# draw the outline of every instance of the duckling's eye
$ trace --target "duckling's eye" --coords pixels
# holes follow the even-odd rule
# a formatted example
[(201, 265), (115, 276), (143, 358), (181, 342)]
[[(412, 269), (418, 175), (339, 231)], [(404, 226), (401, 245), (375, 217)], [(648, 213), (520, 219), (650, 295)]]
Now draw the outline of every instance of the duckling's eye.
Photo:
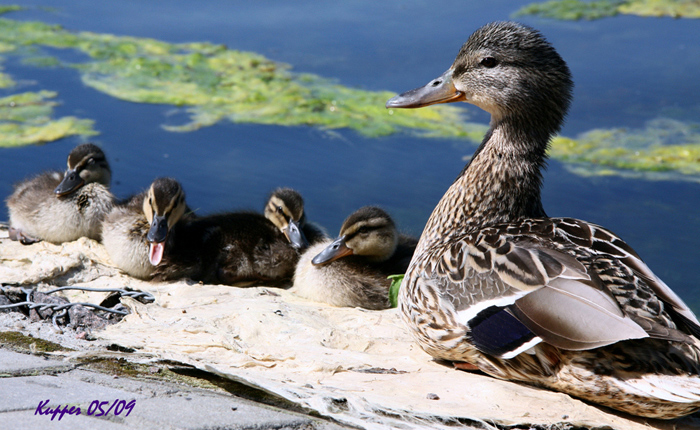
[(87, 162), (88, 165), (91, 165), (95, 163), (95, 162), (94, 158), (89, 158)]
[(487, 68), (491, 68), (495, 67), (498, 63), (496, 59), (492, 57), (486, 57), (481, 60), (480, 64)]
[(282, 212), (283, 214), (283, 210), (282, 206), (278, 206), (276, 210), (277, 210), (277, 212), (281, 214)]
[(358, 234), (365, 235), (369, 232), (369, 230), (368, 228), (363, 226), (364, 227), (360, 227), (357, 232)]

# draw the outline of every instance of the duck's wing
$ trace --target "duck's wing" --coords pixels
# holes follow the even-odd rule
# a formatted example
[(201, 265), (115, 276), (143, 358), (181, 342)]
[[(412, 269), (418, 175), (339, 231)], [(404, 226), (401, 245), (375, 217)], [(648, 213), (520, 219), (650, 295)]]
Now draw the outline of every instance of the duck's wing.
[[(543, 341), (560, 348), (574, 350), (590, 349), (629, 339), (637, 339), (651, 336), (681, 341), (685, 336), (667, 324), (641, 312), (630, 315), (625, 308), (627, 304), (613, 293), (610, 283), (620, 281), (622, 290), (643, 281), (635, 275), (635, 269), (613, 273), (605, 272), (608, 267), (622, 264), (613, 254), (585, 246), (586, 237), (572, 237), (560, 231), (557, 220), (535, 220), (525, 223), (495, 226), (453, 241), (436, 256), (427, 281), (442, 283), (443, 299), (451, 301), (454, 308), (456, 320), (470, 329), (471, 340), (477, 348), (487, 353), (508, 359)], [(628, 254), (628, 259), (637, 254)]]
[(567, 218), (550, 219), (553, 241), (558, 244), (572, 244), (578, 246), (580, 250), (595, 257), (590, 264), (595, 272), (599, 274), (616, 297), (625, 312), (634, 318), (654, 337), (663, 338), (664, 326), (672, 326), (676, 325), (700, 339), (700, 323), (694, 313), (681, 298), (656, 276), (629, 245), (612, 232), (600, 226), (579, 220)]

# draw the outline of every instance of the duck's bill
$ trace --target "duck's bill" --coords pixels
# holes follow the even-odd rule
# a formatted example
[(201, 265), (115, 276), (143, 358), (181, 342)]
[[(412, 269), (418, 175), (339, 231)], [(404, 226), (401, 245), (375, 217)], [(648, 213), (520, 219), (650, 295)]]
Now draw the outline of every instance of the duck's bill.
[(287, 228), (282, 231), (291, 244), (293, 248), (300, 249), (306, 248), (309, 244), (303, 232), (296, 221), (290, 220), (289, 224)]
[(162, 260), (164, 252), (164, 248), (168, 233), (168, 226), (167, 219), (163, 216), (155, 215), (151, 224), (151, 226), (147, 234), (146, 238), (149, 243), (149, 261), (153, 266), (157, 266)]
[(164, 251), (164, 242), (150, 242), (149, 245), (149, 261), (151, 265), (156, 266), (161, 262), (163, 257)]
[(353, 254), (353, 251), (345, 245), (346, 236), (341, 236), (329, 245), (322, 251), (312, 259), (312, 264), (317, 265), (325, 264), (346, 256)]
[(406, 92), (390, 99), (386, 104), (386, 108), (418, 108), (434, 104), (456, 102), (465, 100), (464, 94), (456, 90), (452, 77), (452, 69), (450, 68), (438, 78), (433, 80), (426, 85)]
[(165, 216), (154, 215), (148, 232), (146, 237), (147, 241), (151, 243), (156, 242), (165, 242), (169, 229), (167, 220)]
[(54, 192), (57, 196), (64, 196), (69, 194), (73, 192), (79, 188), (84, 185), (84, 181), (76, 171), (77, 170), (67, 170), (65, 174), (63, 179), (55, 189)]

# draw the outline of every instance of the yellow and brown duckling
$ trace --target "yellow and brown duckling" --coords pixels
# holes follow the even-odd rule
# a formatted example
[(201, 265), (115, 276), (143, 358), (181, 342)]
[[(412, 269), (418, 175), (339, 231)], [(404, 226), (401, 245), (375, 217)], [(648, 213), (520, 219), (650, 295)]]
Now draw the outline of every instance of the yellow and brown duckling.
[(111, 209), (115, 200), (109, 189), (111, 178), (111, 171), (103, 151), (96, 145), (88, 143), (75, 147), (69, 154), (65, 173), (57, 171), (46, 172), (17, 184), (7, 200), (10, 222), (10, 238), (28, 244), (43, 240), (55, 243), (59, 243), (76, 240), (81, 237), (88, 237), (96, 240), (100, 238), (101, 224), (104, 217)]
[(290, 188), (278, 188), (271, 193), (264, 210), (265, 217), (278, 227), (287, 238), (293, 247), (300, 249), (306, 248), (309, 244), (313, 244), (328, 237), (321, 227), (313, 223), (307, 222), (303, 198), (299, 192)]
[(346, 219), (341, 227), (339, 237), (333, 241), (328, 239), (311, 246), (304, 253), (300, 259), (296, 269), (292, 291), (302, 297), (340, 307), (359, 307), (376, 310), (390, 308), (389, 289), (391, 282), (387, 277), (394, 274), (403, 274), (407, 268), (417, 241), (413, 238), (399, 234), (393, 219), (383, 210), (372, 205), (358, 209)]
[(490, 129), (464, 170), (443, 196), (427, 222), (399, 294), (400, 313), (422, 348), (437, 359), (461, 362), (460, 368), (478, 369), (497, 378), (519, 381), (556, 390), (638, 416), (671, 419), (700, 410), (700, 323), (688, 306), (661, 280), (622, 239), (602, 227), (576, 219), (547, 217), (541, 202), (540, 190), (548, 143), (561, 126), (571, 100), (572, 80), (566, 63), (538, 31), (514, 22), (488, 24), (471, 35), (446, 73), (425, 86), (392, 98), (386, 105), (391, 108), (414, 108), (437, 103), (467, 101), (491, 113)]
[(174, 245), (173, 229), (190, 214), (185, 201), (185, 194), (179, 182), (171, 178), (158, 178), (151, 185), (148, 190), (131, 198), (126, 204), (114, 207), (104, 220), (102, 230), (102, 241), (113, 262), (126, 273), (140, 279), (153, 279), (155, 270)]

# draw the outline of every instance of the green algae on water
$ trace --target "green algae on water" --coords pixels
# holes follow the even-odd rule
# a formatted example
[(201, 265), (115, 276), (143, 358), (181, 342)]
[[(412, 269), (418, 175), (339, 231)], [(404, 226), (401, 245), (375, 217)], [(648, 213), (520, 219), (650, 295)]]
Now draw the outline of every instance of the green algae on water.
[(654, 17), (660, 17), (664, 16), (676, 18), (700, 18), (700, 1), (696, 0), (636, 0), (634, 1), (628, 1), (621, 4), (619, 9), (620, 13), (625, 14)]
[[(172, 44), (152, 39), (85, 32), (70, 32), (59, 26), (36, 22), (22, 22), (0, 18), (0, 53), (20, 56), (25, 63), (43, 67), (61, 66), (74, 68), (87, 86), (116, 98), (138, 103), (156, 103), (183, 107), (190, 117), (185, 123), (163, 126), (168, 131), (187, 132), (223, 121), (296, 126), (305, 125), (329, 129), (348, 128), (367, 136), (383, 136), (402, 131), (414, 131), (428, 137), (462, 138), (479, 143), (487, 129), (487, 125), (465, 122), (466, 111), (455, 106), (438, 106), (416, 110), (384, 109), (385, 102), (394, 94), (387, 92), (352, 89), (316, 75), (293, 73), (290, 65), (272, 61), (258, 54), (233, 50), (221, 45), (206, 43)], [(637, 174), (648, 177), (700, 178), (700, 139), (697, 125), (668, 120), (655, 120), (640, 130), (593, 130), (576, 138), (556, 137), (549, 155), (565, 162), (579, 173), (594, 174)], [(51, 140), (74, 134), (95, 135), (91, 121), (69, 117), (51, 120), (56, 93), (44, 92), (13, 95), (0, 101), (0, 146), (10, 146)], [(569, 19), (592, 19), (632, 5), (631, 1), (595, 1), (561, 0), (546, 3), (551, 5), (567, 5), (574, 14)], [(77, 51), (85, 56), (80, 62), (63, 62), (58, 55), (48, 55), (41, 49), (45, 47)], [(13, 85), (12, 78), (0, 73), (0, 84)], [(584, 5), (587, 15), (580, 15)], [(690, 5), (696, 2), (674, 2)]]
[[(54, 141), (71, 135), (83, 135), (87, 136), (97, 134), (93, 128), (93, 121), (70, 116), (53, 119), (53, 108), (58, 104), (53, 100), (58, 94), (48, 91), (28, 92), (15, 94), (0, 98), (0, 147), (12, 147)], [(20, 47), (10, 34), (0, 37), (0, 54), (14, 53)], [(10, 75), (4, 72), (0, 65), (0, 89), (11, 89), (17, 84)], [(0, 7), (0, 15), (10, 12), (21, 10), (21, 6), (6, 5)], [(40, 63), (47, 64), (49, 60), (36, 57), (31, 63), (35, 65)], [(0, 64), (4, 61), (4, 57), (0, 57)], [(48, 65), (58, 64), (54, 62)]]
[(82, 135), (87, 136), (97, 134), (93, 128), (93, 121), (69, 116), (56, 119), (52, 118), (53, 108), (57, 103), (51, 99), (56, 98), (56, 93), (47, 91), (20, 93), (0, 98), (0, 147), (11, 147), (53, 141), (65, 137), (75, 135)]
[[(134, 102), (168, 104), (186, 108), (190, 120), (183, 124), (166, 126), (169, 131), (190, 131), (224, 120), (262, 124), (319, 126), (328, 129), (349, 128), (367, 136), (384, 136), (406, 129), (443, 137), (475, 137), (481, 128), (464, 122), (464, 111), (452, 106), (441, 106), (437, 109), (405, 111), (384, 109), (384, 103), (394, 94), (349, 88), (315, 75), (293, 73), (289, 65), (272, 61), (258, 54), (228, 49), (224, 46), (205, 43), (172, 44), (152, 39), (85, 32), (72, 33), (59, 26), (35, 22), (22, 22), (1, 18), (0, 23), (0, 43), (20, 47), (45, 47), (76, 50), (86, 54), (86, 61), (63, 64), (78, 69), (83, 82), (88, 86), (117, 98)], [(48, 58), (44, 53), (18, 53), (32, 57), (44, 64)]]
[(597, 1), (565, 0), (553, 0), (544, 2), (528, 4), (517, 11), (512, 15), (516, 17), (530, 15), (534, 15), (547, 18), (566, 20), (592, 20), (617, 15), (619, 12), (620, 1), (601, 0)]
[(651, 17), (700, 18), (700, 0), (595, 0), (591, 1), (577, 0), (551, 0), (543, 2), (534, 3), (524, 6), (513, 14), (514, 17), (532, 15), (548, 18), (564, 20), (591, 20), (614, 16), (620, 14), (625, 14)]
[(17, 5), (0, 5), (0, 15), (10, 12), (17, 11), (19, 11), (23, 9), (21, 6)]
[(553, 140), (549, 153), (551, 157), (572, 165), (575, 172), (599, 175), (641, 176), (650, 179), (675, 179), (700, 180), (700, 124), (692, 124), (666, 118), (659, 118), (648, 122), (642, 129), (598, 129), (587, 132), (574, 139), (558, 136)]

